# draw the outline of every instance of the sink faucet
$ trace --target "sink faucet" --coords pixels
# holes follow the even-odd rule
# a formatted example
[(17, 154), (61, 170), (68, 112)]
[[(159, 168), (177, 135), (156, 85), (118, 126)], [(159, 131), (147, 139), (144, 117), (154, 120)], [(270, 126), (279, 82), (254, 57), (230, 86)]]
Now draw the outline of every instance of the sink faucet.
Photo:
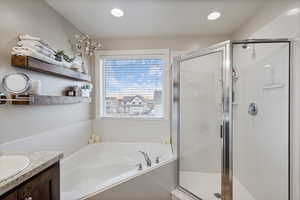
[(139, 151), (144, 157), (145, 160), (148, 167), (151, 167), (152, 163), (147, 153), (143, 152), (144, 151)]

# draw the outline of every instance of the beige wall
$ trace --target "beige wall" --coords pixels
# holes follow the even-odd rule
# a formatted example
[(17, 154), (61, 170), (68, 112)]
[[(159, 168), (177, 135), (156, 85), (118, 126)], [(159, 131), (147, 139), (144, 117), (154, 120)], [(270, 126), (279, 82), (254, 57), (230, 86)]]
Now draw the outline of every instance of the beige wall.
[[(93, 129), (97, 134), (101, 135), (102, 141), (117, 142), (161, 142), (170, 137), (170, 118), (162, 120), (145, 120), (123, 119), (99, 119), (94, 120)], [(149, 37), (145, 38), (121, 38), (117, 39), (101, 38), (100, 39), (103, 46), (104, 50), (129, 50), (152, 49), (164, 49), (169, 48), (171, 53), (171, 57), (180, 53), (206, 47), (210, 45), (230, 39), (229, 36), (180, 36), (176, 37), (157, 37), (153, 38)], [(170, 96), (167, 97), (167, 102), (170, 102)]]
[(291, 178), (293, 183), (292, 194), (293, 200), (297, 200), (300, 198), (299, 189), (300, 176), (299, 172), (300, 158), (300, 143), (299, 145), (300, 137), (300, 126), (299, 122), (300, 114), (300, 92), (299, 88), (300, 84), (299, 80), (300, 68), (300, 44), (299, 40), (300, 36), (300, 14), (292, 16), (287, 16), (286, 13), (289, 9), (296, 8), (300, 8), (300, 2), (294, 1), (292, 2), (279, 2), (268, 5), (263, 8), (261, 12), (242, 27), (234, 35), (234, 39), (253, 38), (288, 38), (295, 39), (294, 48), (293, 46), (292, 63), (293, 67), (292, 72), (292, 93), (293, 91), (292, 100), (292, 110), (291, 110), (293, 119), (292, 122), (292, 126), (291, 145), (292, 149), (291, 153), (292, 165), (292, 171)]
[[(10, 54), (11, 48), (15, 45), (17, 35), (21, 33), (26, 33), (40, 37), (49, 42), (55, 49), (66, 49), (69, 54), (70, 48), (69, 40), (78, 30), (50, 7), (43, 1), (35, 0), (11, 0), (9, 1), (1, 0), (0, 14), (0, 18), (10, 23), (3, 23), (0, 28), (0, 77), (11, 71), (22, 70), (14, 68), (10, 66)], [(33, 137), (44, 132), (49, 140), (49, 134), (54, 131), (67, 133), (69, 129), (63, 128), (74, 126), (80, 122), (86, 122), (88, 123), (95, 110), (88, 104), (74, 104), (76, 105), (52, 106), (18, 106), (6, 105), (0, 107), (0, 125), (1, 129), (0, 140), (0, 144), (11, 142), (15, 145), (15, 141), (29, 136)], [(153, 142), (159, 142), (168, 137), (170, 133), (169, 119), (160, 121), (154, 120), (96, 120), (94, 124), (94, 129), (97, 133), (101, 134), (104, 141)], [(208, 46), (217, 42), (221, 42), (230, 38), (227, 36), (179, 36), (181, 37), (129, 38), (122, 38), (116, 39), (104, 38), (100, 38), (105, 50), (153, 49), (157, 49), (170, 48), (172, 55)], [(27, 71), (33, 79), (40, 79), (42, 82), (42, 93), (52, 95), (60, 95), (65, 86), (76, 84), (76, 82), (38, 73)], [(38, 140), (35, 145), (39, 146), (40, 142)], [(55, 136), (52, 140), (58, 140)], [(6, 147), (11, 146), (7, 143)], [(86, 134), (89, 134), (89, 129)]]
[[(16, 38), (20, 33), (24, 33), (39, 37), (48, 42), (56, 49), (64, 49), (70, 54), (70, 45), (69, 41), (75, 33), (79, 33), (77, 29), (41, 0), (0, 0), (0, 17), (1, 21), (0, 32), (0, 79), (7, 73), (15, 71), (23, 71), (15, 68), (10, 65), (10, 55), (11, 49), (16, 43)], [(0, 144), (30, 136), (32, 136), (58, 129), (65, 131), (60, 131), (62, 138), (51, 138), (54, 140), (62, 140), (64, 132), (68, 132), (68, 129), (62, 129), (63, 127), (75, 125), (81, 122), (87, 122), (90, 118), (90, 104), (76, 104), (74, 105), (36, 106), (18, 106), (8, 105), (0, 106)], [(77, 82), (30, 71), (24, 71), (30, 75), (33, 79), (38, 79), (42, 81), (42, 93), (52, 95), (61, 95), (62, 90), (67, 86), (75, 85)], [(88, 129), (82, 130), (82, 134), (89, 134)], [(37, 139), (36, 144), (38, 147), (39, 142)], [(84, 127), (89, 127), (85, 123)], [(72, 138), (72, 135), (67, 136)], [(68, 138), (63, 139), (68, 141)]]

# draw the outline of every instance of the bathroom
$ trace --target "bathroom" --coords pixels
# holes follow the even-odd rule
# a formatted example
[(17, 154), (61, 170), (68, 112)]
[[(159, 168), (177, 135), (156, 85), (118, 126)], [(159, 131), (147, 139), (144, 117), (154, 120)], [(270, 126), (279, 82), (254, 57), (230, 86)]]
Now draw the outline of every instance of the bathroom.
[(216, 1), (192, 0), (0, 0), (0, 37), (0, 200), (187, 200), (300, 200), (300, 72), (300, 0), (245, 1), (241, 0)]

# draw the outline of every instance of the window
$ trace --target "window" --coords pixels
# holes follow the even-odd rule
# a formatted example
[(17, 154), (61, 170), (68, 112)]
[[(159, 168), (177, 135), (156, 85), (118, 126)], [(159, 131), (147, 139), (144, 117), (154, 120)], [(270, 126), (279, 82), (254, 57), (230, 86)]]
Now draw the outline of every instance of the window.
[(163, 118), (165, 113), (164, 109), (165, 83), (165, 68), (167, 64), (165, 57), (159, 54), (157, 55), (139, 55), (132, 55), (121, 56), (113, 55), (101, 57), (101, 73), (102, 79), (101, 106), (102, 110), (101, 115), (102, 117), (123, 118), (128, 118), (132, 117), (137, 118)]

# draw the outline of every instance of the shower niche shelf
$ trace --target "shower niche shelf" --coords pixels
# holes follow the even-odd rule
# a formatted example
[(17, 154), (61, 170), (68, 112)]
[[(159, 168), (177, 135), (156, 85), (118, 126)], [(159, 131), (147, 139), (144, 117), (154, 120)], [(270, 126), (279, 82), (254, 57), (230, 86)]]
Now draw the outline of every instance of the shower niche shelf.
[(269, 84), (264, 86), (263, 89), (269, 89), (284, 88), (285, 86), (285, 84), (281, 83), (275, 84), (274, 82), (273, 84)]
[(29, 56), (25, 56), (13, 55), (12, 54), (11, 61), (12, 66), (24, 69), (38, 72), (57, 76), (70, 79), (81, 81), (91, 82), (91, 76), (78, 72), (75, 71), (67, 68), (52, 64), (46, 62)]
[(39, 95), (19, 95), (17, 96), (13, 96), (12, 103), (12, 104), (17, 105), (60, 105), (71, 104), (86, 103), (90, 103), (92, 99), (84, 97), (63, 96), (59, 96)]

